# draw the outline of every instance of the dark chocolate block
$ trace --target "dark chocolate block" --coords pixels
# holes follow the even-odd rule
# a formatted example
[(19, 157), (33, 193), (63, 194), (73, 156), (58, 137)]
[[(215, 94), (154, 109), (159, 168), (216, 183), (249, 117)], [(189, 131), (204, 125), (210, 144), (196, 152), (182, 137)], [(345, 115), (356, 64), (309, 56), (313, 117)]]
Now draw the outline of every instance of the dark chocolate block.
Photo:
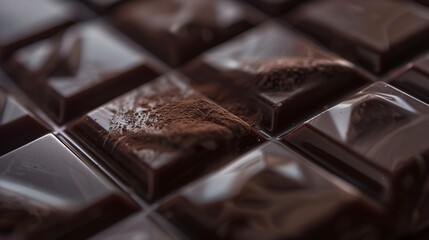
[(304, 0), (243, 0), (251, 3), (269, 14), (274, 15), (279, 15), (294, 7), (300, 3), (304, 2)]
[(162, 228), (156, 223), (148, 215), (143, 213), (139, 213), (134, 215), (127, 219), (104, 231), (89, 240), (117, 240), (121, 239), (126, 240), (169, 240), (180, 239), (168, 231)]
[(0, 239), (82, 239), (132, 213), (137, 210), (136, 206), (126, 199), (115, 190), (68, 149), (53, 135), (47, 135), (12, 152), (0, 157)]
[(63, 33), (46, 40), (34, 44), (20, 50), (11, 58), (8, 64), (8, 70), (16, 79), (20, 86), (37, 100), (42, 106), (57, 122), (62, 123), (72, 118), (84, 113), (133, 88), (156, 77), (160, 71), (152, 59), (133, 46), (118, 33), (98, 20), (73, 26)]
[(393, 85), (405, 91), (427, 103), (429, 103), (429, 55), (428, 55), (413, 64), (408, 68), (406, 72), (397, 77), (392, 81), (392, 85)]
[[(199, 90), (227, 109), (238, 115), (257, 122), (266, 130), (273, 132), (292, 126), (348, 92), (361, 86), (368, 82), (365, 78), (356, 72), (351, 64), (327, 53), (310, 42), (278, 24), (270, 21), (250, 31), (225, 44), (211, 50), (184, 68), (184, 72), (189, 76), (194, 86)], [(248, 115), (257, 115), (252, 118)]]
[(6, 94), (5, 92), (0, 89), (0, 156), (39, 137), (48, 132), (48, 129), (36, 120), (21, 106), (11, 97)]
[(426, 225), (429, 219), (429, 192), (427, 186), (429, 186), (429, 169), (427, 165), (429, 158), (429, 107), (392, 87), (384, 83), (376, 83), (311, 120), (288, 135), (283, 140), (291, 144), (310, 156), (320, 164), (350, 181), (384, 206), (389, 219), (395, 219), (396, 225), (393, 229), (413, 232)]
[(31, 0), (30, 2), (27, 0), (0, 0), (0, 60), (4, 58), (20, 47), (45, 37), (61, 29), (70, 24), (74, 19), (74, 14), (70, 8), (63, 3), (52, 0)]
[(401, 1), (381, 0), (373, 1), (349, 0), (347, 1), (320, 1), (306, 5), (296, 10), (289, 19), (293, 23), (299, 28), (312, 35), (328, 47), (354, 62), (376, 73), (380, 74), (402, 63), (425, 48), (429, 48), (429, 11), (414, 4), (410, 1)]
[(255, 23), (259, 21), (252, 11), (232, 1), (226, 0), (147, 0), (127, 3), (118, 9), (113, 16), (114, 20), (120, 28), (136, 40), (145, 46), (159, 57), (172, 66), (177, 66), (182, 64), (206, 49), (228, 39), (249, 28)]
[(173, 74), (162, 77), (103, 106), (87, 115), (71, 127), (71, 133), (88, 146), (103, 153), (102, 158), (109, 162), (113, 169), (126, 176), (126, 180), (135, 187), (137, 192), (150, 201), (163, 195), (205, 172), (210, 170), (254, 145), (260, 140), (250, 126), (235, 116), (208, 100), (188, 86), (179, 76)]
[(351, 187), (341, 182), (334, 177), (307, 163), (305, 159), (289, 150), (274, 143), (269, 143), (244, 156), (219, 171), (197, 183), (186, 188), (179, 194), (163, 205), (159, 210), (164, 216), (185, 232), (189, 233), (192, 239), (259, 239), (372, 239), (381, 239), (383, 232), (376, 221), (379, 211), (371, 207), (369, 202)]

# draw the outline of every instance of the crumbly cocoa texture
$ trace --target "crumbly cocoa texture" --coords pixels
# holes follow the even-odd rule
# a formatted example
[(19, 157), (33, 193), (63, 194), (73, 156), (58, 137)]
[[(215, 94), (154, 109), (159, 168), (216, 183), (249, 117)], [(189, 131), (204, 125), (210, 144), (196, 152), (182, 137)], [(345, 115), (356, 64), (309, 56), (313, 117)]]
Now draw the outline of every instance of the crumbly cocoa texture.
[(109, 137), (124, 142), (130, 149), (155, 149), (159, 151), (183, 150), (199, 147), (210, 150), (218, 147), (218, 141), (230, 141), (236, 138), (247, 134), (251, 131), (250, 126), (240, 119), (217, 105), (205, 99), (201, 96), (195, 93), (185, 93), (172, 89), (174, 90), (142, 97), (138, 95), (133, 96), (132, 104), (126, 104), (121, 107), (111, 110), (115, 112), (112, 119)]
[(204, 79), (199, 80), (192, 83), (194, 87), (229, 111), (233, 113), (251, 125), (256, 125), (261, 119), (260, 113), (243, 105), (243, 101), (247, 101), (262, 92), (291, 92), (296, 90), (305, 85), (319, 80), (329, 82), (330, 79), (338, 78), (340, 76), (344, 76), (344, 72), (352, 72), (351, 66), (344, 62), (333, 59), (301, 58), (274, 58), (272, 59), (262, 59), (258, 61), (243, 61), (238, 65), (222, 73), (227, 79), (223, 84), (213, 81), (204, 81)]
[(262, 62), (258, 61), (244, 64), (245, 73), (250, 74), (250, 82), (241, 83), (255, 87), (260, 91), (265, 92), (274, 91), (285, 92), (289, 92), (299, 88), (306, 83), (316, 80), (328, 80), (337, 76), (343, 76), (342, 73), (351, 71), (350, 66), (341, 61), (326, 59), (300, 58), (281, 58), (270, 60), (266, 59)]
[(230, 112), (237, 116), (244, 121), (250, 125), (255, 126), (260, 121), (261, 117), (260, 113), (250, 109), (246, 106), (241, 103), (243, 96), (241, 95), (237, 95), (237, 90), (232, 88), (227, 88), (215, 82), (207, 82), (205, 83), (194, 83), (193, 85), (197, 90), (217, 103)]

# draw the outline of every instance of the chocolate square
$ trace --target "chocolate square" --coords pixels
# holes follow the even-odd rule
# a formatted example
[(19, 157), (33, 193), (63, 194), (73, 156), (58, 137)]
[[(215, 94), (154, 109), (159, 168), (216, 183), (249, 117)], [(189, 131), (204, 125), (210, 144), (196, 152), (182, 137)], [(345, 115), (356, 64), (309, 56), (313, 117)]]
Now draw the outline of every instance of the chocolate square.
[(31, 0), (31, 3), (27, 0), (2, 0), (0, 3), (0, 60), (7, 57), (14, 51), (30, 43), (46, 37), (59, 30), (71, 24), (75, 19), (75, 14), (71, 8), (64, 3), (52, 0)]
[(425, 102), (429, 104), (429, 55), (427, 55), (422, 58), (411, 64), (407, 69), (407, 70), (398, 76), (395, 76), (391, 84), (407, 92)]
[(268, 143), (238, 159), (220, 170), (198, 182), (187, 187), (160, 207), (159, 211), (180, 229), (196, 239), (229, 239), (233, 240), (248, 239), (346, 239), (351, 235), (358, 239), (381, 239), (383, 232), (377, 224), (378, 211), (370, 206), (369, 201), (345, 184), (340, 182), (334, 177), (308, 164), (305, 159), (290, 150), (273, 143)]
[(41, 136), (49, 131), (48, 129), (30, 115), (25, 108), (24, 108), (13, 98), (0, 89), (0, 138), (1, 142), (0, 147), (0, 156), (23, 145)]
[(174, 66), (178, 66), (184, 63), (203, 51), (232, 37), (249, 28), (260, 20), (253, 11), (235, 2), (226, 0), (148, 0), (146, 1), (136, 1), (125, 4), (115, 12), (112, 16), (118, 27), (170, 65)]
[(294, 126), (302, 120), (353, 90), (367, 83), (367, 79), (355, 70), (352, 64), (328, 53), (295, 33), (274, 22), (268, 22), (222, 45), (207, 52), (184, 68), (184, 72), (189, 76), (194, 86), (200, 91), (230, 111), (253, 122), (272, 133)]
[(23, 89), (37, 101), (41, 104), (42, 108), (58, 122), (63, 123), (90, 110), (158, 76), (161, 70), (157, 63), (135, 46), (132, 45), (118, 33), (100, 21), (92, 21), (73, 26), (62, 33), (51, 38), (34, 44), (20, 50), (10, 59), (7, 69)]
[(116, 171), (125, 176), (125, 180), (133, 186), (135, 190), (149, 201), (153, 201), (174, 189), (207, 172), (243, 152), (261, 141), (257, 133), (245, 122), (204, 97), (187, 85), (179, 75), (173, 74), (168, 74), (133, 91), (105, 105), (90, 113), (71, 126), (70, 131), (79, 140), (99, 153), (104, 160)]
[(371, 1), (350, 0), (346, 1), (320, 1), (308, 4), (296, 10), (289, 18), (291, 22), (317, 39), (329, 48), (337, 52), (343, 56), (377, 74), (382, 74), (403, 63), (423, 50), (429, 48), (429, 11), (423, 8), (419, 8), (410, 1), (395, 1), (383, 0)]
[(88, 166), (54, 136), (50, 134), (5, 155), (0, 158), (0, 239), (83, 239), (115, 222), (137, 210), (136, 205), (123, 196)]
[[(423, 227), (429, 218), (428, 198), (429, 192), (426, 187), (429, 182), (429, 169), (426, 164), (429, 159), (429, 106), (384, 83), (376, 83), (345, 100), (332, 108), (310, 120), (302, 126), (283, 137), (283, 141), (287, 142), (312, 157), (315, 161), (353, 183), (364, 192), (383, 205), (386, 210), (387, 222), (391, 222), (396, 230), (412, 233)], [(419, 212), (418, 217), (413, 213)]]

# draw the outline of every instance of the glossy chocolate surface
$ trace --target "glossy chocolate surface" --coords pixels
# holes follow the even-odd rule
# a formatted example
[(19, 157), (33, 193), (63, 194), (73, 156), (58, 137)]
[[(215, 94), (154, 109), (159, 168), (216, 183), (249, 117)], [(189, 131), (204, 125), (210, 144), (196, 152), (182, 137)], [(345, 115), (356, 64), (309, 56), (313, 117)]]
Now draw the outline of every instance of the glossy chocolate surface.
[[(425, 165), (429, 158), (429, 106), (420, 102), (384, 83), (376, 83), (311, 120), (287, 136), (284, 140), (311, 156), (319, 163), (355, 184), (372, 197), (383, 204), (388, 214), (395, 216), (397, 221), (397, 228), (403, 228), (409, 231), (415, 231), (425, 222), (429, 219), (427, 204), (429, 191), (425, 187), (429, 182), (429, 168)], [(414, 216), (414, 212), (419, 212), (418, 216)]]
[(2, 90), (0, 88), (0, 156), (39, 137), (48, 132), (48, 129), (42, 125), (39, 121), (36, 120), (31, 116), (28, 113), (22, 106), (17, 103), (15, 99), (11, 97)]
[(191, 235), (193, 239), (317, 239), (321, 236), (325, 239), (381, 239), (381, 231), (373, 222), (375, 217), (368, 212), (368, 207), (365, 200), (358, 195), (350, 186), (340, 183), (333, 177), (308, 164), (305, 159), (289, 150), (274, 143), (268, 143), (233, 162), (221, 170), (189, 187), (185, 188), (181, 193), (161, 207), (160, 212), (180, 228)]
[(31, 0), (31, 4), (26, 0), (0, 0), (0, 58), (5, 57), (18, 48), (42, 38), (70, 24), (74, 20), (74, 15), (69, 7), (59, 1), (49, 0)]
[[(414, 0), (79, 0), (0, 0), (0, 87), (8, 94), (0, 93), (0, 239), (11, 240), (38, 239), (149, 240), (177, 239), (198, 240), (427, 240), (429, 229), (429, 105), (428, 95), (429, 8)], [(84, 18), (78, 23), (70, 23), (74, 18), (71, 8)]]
[(391, 83), (395, 86), (407, 92), (425, 102), (429, 104), (429, 55), (427, 55), (420, 59), (415, 63), (405, 72), (399, 76), (394, 79)]
[[(78, 236), (83, 237), (97, 230), (104, 222), (105, 227), (136, 210), (136, 207), (115, 193), (113, 188), (96, 174), (58, 140), (52, 135), (47, 135), (0, 158), (0, 237), (3, 239), (23, 237), (27, 239), (54, 239), (61, 236), (73, 239)], [(76, 232), (70, 232), (80, 227), (84, 228)]]
[(232, 1), (224, 0), (150, 0), (130, 2), (118, 9), (113, 16), (114, 20), (120, 28), (146, 47), (170, 65), (177, 66), (182, 64), (203, 51), (214, 45), (226, 40), (251, 27), (254, 23), (258, 22), (258, 18), (250, 14), (252, 11)]
[[(131, 45), (118, 33), (99, 21), (92, 21), (73, 26), (63, 33), (55, 36), (50, 39), (39, 42), (22, 49), (13, 56), (8, 65), (9, 72), (16, 77), (18, 82), (29, 94), (34, 96), (41, 104), (44, 109), (59, 122), (64, 122), (97, 106), (159, 75), (159, 70), (153, 60)], [(35, 87), (40, 90), (35, 92)]]
[[(275, 132), (294, 125), (301, 120), (332, 101), (341, 97), (341, 93), (346, 93), (365, 84), (367, 80), (356, 72), (351, 64), (329, 54), (295, 33), (274, 22), (268, 22), (252, 30), (227, 43), (209, 51), (183, 69), (189, 76), (193, 84), (197, 89), (237, 115), (254, 115), (253, 120), (270, 132)], [(241, 112), (244, 108), (248, 112)]]
[(150, 217), (146, 214), (139, 213), (141, 214), (136, 214), (110, 228), (107, 230), (98, 234), (89, 240), (116, 240), (120, 239), (127, 240), (127, 239), (132, 240), (175, 240), (179, 239), (178, 237), (173, 235), (169, 232), (163, 229)]
[(79, 139), (87, 144), (92, 145), (99, 151), (104, 151), (111, 158), (107, 158), (116, 170), (124, 169), (129, 177), (136, 180), (135, 189), (150, 201), (155, 199), (212, 168), (222, 163), (260, 141), (248, 124), (211, 102), (188, 86), (179, 76), (172, 74), (162, 77), (101, 107), (87, 115), (71, 128), (71, 132)]
[(354, 62), (376, 73), (380, 74), (402, 63), (422, 50), (429, 47), (429, 11), (418, 7), (410, 1), (391, 1), (387, 0), (371, 1), (351, 0), (347, 1), (320, 1), (301, 7), (288, 19), (298, 27), (312, 35), (328, 47)]

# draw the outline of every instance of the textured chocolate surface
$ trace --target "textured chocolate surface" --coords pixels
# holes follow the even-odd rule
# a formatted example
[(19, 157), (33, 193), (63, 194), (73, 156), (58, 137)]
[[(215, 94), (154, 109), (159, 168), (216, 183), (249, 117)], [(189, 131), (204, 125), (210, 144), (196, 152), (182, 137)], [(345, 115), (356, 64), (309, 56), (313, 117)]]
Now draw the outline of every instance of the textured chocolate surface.
[[(35, 239), (101, 239), (148, 240), (169, 239), (206, 240), (259, 239), (280, 240), (427, 240), (429, 229), (429, 129), (429, 105), (428, 94), (429, 8), (414, 0), (50, 0), (0, 0), (0, 86), (7, 94), (0, 93), (0, 239), (12, 240)], [(48, 131), (43, 124), (53, 133), (33, 141)], [(81, 17), (78, 24), (71, 9)]]
[(18, 48), (50, 34), (70, 24), (74, 20), (74, 15), (70, 8), (58, 1), (50, 0), (31, 0), (31, 4), (26, 0), (0, 0), (0, 58), (5, 57)]
[(113, 16), (114, 20), (120, 28), (149, 49), (162, 59), (172, 66), (177, 66), (182, 64), (198, 54), (212, 46), (230, 38), (243, 31), (251, 27), (258, 19), (247, 9), (235, 2), (226, 0), (149, 0), (147, 1), (139, 1), (128, 3), (118, 9)]
[(305, 159), (290, 151), (274, 143), (269, 143), (244, 156), (212, 175), (185, 189), (178, 195), (161, 207), (160, 211), (164, 216), (190, 235), (195, 239), (317, 239), (321, 236), (325, 239), (381, 239), (381, 231), (374, 223), (365, 201), (347, 185), (339, 184), (335, 178), (308, 165)]
[(71, 132), (80, 140), (94, 145), (99, 150), (104, 151), (111, 156), (110, 161), (120, 169), (124, 169), (131, 178), (138, 180), (136, 188), (147, 200), (153, 200), (186, 182), (213, 167), (218, 165), (241, 152), (260, 140), (256, 137), (256, 133), (244, 122), (196, 92), (186, 84), (175, 74), (162, 77), (105, 105), (89, 114), (72, 127)]
[(98, 234), (89, 240), (116, 240), (120, 239), (139, 240), (172, 240), (181, 239), (169, 232), (163, 229), (150, 217), (145, 214), (140, 213), (130, 217), (127, 219), (107, 230)]
[(349, 0), (351, 1), (321, 1), (309, 4), (299, 9), (288, 19), (298, 27), (312, 35), (328, 47), (354, 62), (376, 73), (382, 73), (402, 63), (423, 49), (429, 47), (429, 12), (424, 9), (419, 9), (410, 1), (392, 1), (386, 0), (370, 1)]
[(39, 121), (36, 120), (31, 116), (28, 113), (22, 106), (17, 103), (15, 99), (6, 94), (3, 90), (0, 89), (0, 155), (5, 154), (5, 153), (25, 144), (34, 139), (48, 132), (48, 129), (42, 125)]
[[(136, 207), (114, 192), (113, 188), (97, 175), (69, 150), (57, 139), (52, 135), (47, 135), (0, 158), (0, 237), (4, 239), (22, 237), (30, 239), (54, 239), (64, 235), (71, 239), (87, 236), (101, 227), (105, 227), (136, 210)], [(84, 229), (74, 233), (75, 238), (67, 234), (80, 227)]]
[[(354, 70), (351, 64), (329, 54), (296, 34), (273, 22), (262, 25), (221, 46), (206, 53), (184, 68), (185, 73), (190, 76), (192, 83), (197, 89), (237, 115), (254, 115), (253, 121), (272, 133), (294, 125), (305, 117), (340, 97), (339, 92), (346, 93), (368, 82)], [(247, 112), (242, 112), (243, 108)]]
[[(429, 170), (425, 163), (429, 158), (429, 144), (426, 139), (429, 134), (429, 107), (390, 86), (383, 83), (377, 83), (314, 118), (287, 136), (285, 140), (312, 157), (321, 164), (354, 183), (365, 192), (381, 203), (386, 209), (387, 215), (394, 215), (397, 221), (397, 228), (412, 231), (416, 230), (428, 220), (427, 200), (429, 192), (426, 187), (429, 183)], [(419, 213), (416, 217), (415, 212)]]
[[(15, 76), (18, 82), (29, 94), (34, 96), (42, 105), (45, 110), (59, 122), (63, 122), (79, 115), (149, 80), (157, 76), (160, 71), (152, 59), (124, 40), (121, 35), (99, 21), (76, 25), (50, 39), (39, 42), (22, 49), (15, 54), (9, 62), (8, 67), (10, 73)], [(35, 88), (41, 89), (35, 92)], [(92, 98), (95, 94), (98, 98)]]
[(429, 103), (429, 54), (416, 62), (405, 72), (399, 76), (394, 79), (391, 83), (395, 86), (405, 91), (409, 92), (409, 93), (427, 103)]

